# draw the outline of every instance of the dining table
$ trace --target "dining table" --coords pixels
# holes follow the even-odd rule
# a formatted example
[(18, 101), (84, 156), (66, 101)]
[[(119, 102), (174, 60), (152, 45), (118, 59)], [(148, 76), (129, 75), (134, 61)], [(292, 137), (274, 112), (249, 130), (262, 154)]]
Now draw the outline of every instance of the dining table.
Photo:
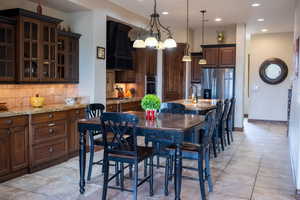
[[(182, 177), (182, 163), (181, 154), (182, 156), (181, 146), (184, 141), (184, 138), (197, 133), (201, 135), (200, 129), (204, 126), (205, 122), (205, 116), (196, 114), (178, 114), (162, 113), (158, 113), (154, 120), (147, 120), (144, 112), (130, 111), (132, 112), (125, 112), (138, 116), (139, 122), (136, 128), (136, 132), (137, 136), (143, 136), (151, 138), (156, 140), (160, 140), (164, 142), (176, 145), (175, 156), (175, 175), (174, 179), (175, 195), (175, 200), (180, 200)], [(80, 143), (79, 158), (80, 177), (79, 188), (81, 194), (85, 193), (85, 179), (86, 157), (86, 135), (95, 130), (101, 130), (101, 123), (99, 118), (92, 118), (90, 119), (82, 119), (78, 121), (78, 128), (80, 136), (79, 143)]]

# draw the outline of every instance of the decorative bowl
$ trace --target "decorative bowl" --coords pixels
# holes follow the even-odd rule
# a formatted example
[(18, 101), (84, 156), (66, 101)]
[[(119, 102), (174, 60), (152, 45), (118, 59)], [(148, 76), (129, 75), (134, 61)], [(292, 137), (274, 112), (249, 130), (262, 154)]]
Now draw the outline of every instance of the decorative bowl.
[(42, 107), (44, 105), (45, 99), (44, 97), (31, 97), (30, 100), (31, 106), (37, 108)]

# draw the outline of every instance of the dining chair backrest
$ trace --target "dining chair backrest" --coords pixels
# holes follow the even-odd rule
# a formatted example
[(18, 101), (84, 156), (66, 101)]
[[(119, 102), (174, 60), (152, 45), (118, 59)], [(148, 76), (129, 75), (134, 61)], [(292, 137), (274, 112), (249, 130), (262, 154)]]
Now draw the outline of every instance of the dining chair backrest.
[(212, 110), (208, 112), (205, 117), (205, 127), (203, 137), (201, 141), (202, 144), (205, 145), (209, 145), (213, 136), (216, 126), (216, 118), (217, 114), (216, 110)]
[(183, 104), (175, 103), (163, 103), (161, 106), (160, 112), (165, 113), (171, 113), (173, 114), (184, 113), (185, 109), (185, 106)]
[[(124, 155), (137, 156), (137, 146), (136, 127), (139, 121), (138, 117), (136, 115), (124, 113), (119, 113), (107, 112), (102, 114), (100, 118), (101, 120), (101, 127), (103, 132), (103, 136), (105, 152), (108, 153), (119, 154)], [(108, 142), (107, 135), (108, 133), (113, 134), (112, 138)], [(128, 135), (130, 135), (131, 140), (128, 140)]]
[(223, 102), (220, 100), (219, 100), (216, 105), (216, 119), (217, 123), (221, 118), (222, 116), (223, 106)]
[(235, 97), (231, 98), (230, 102), (230, 106), (227, 116), (227, 120), (231, 120), (232, 119), (235, 106), (236, 99), (234, 98)]
[(87, 110), (88, 118), (93, 118), (100, 117), (103, 113), (105, 109), (105, 106), (104, 105), (99, 103), (94, 103), (96, 104), (90, 104), (87, 106)]
[(221, 121), (226, 121), (228, 112), (229, 112), (229, 105), (230, 103), (228, 99), (227, 98), (224, 102), (224, 106), (221, 118)]

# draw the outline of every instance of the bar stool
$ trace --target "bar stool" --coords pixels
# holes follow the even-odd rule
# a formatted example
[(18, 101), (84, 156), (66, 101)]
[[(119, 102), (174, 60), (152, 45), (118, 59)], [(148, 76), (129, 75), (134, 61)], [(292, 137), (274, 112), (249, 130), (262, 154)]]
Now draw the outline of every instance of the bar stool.
[(212, 146), (214, 154), (215, 159), (217, 156), (217, 149), (220, 150), (220, 143), (218, 135), (218, 127), (221, 119), (223, 106), (223, 102), (222, 101), (218, 101), (216, 105), (216, 116), (215, 121), (216, 121), (212, 139)]
[(222, 114), (218, 124), (218, 136), (221, 142), (221, 147), (223, 152), (225, 150), (225, 146), (227, 146), (226, 141), (226, 132), (225, 134), (226, 128), (226, 119), (228, 114), (229, 108), (229, 103), (230, 103), (228, 99), (227, 98), (224, 102), (224, 106)]

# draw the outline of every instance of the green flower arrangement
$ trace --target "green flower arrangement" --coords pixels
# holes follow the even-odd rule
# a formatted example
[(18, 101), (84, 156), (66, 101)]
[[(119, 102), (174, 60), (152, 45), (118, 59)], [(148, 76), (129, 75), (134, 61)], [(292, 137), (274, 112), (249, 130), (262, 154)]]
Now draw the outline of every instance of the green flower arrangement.
[(144, 110), (156, 110), (160, 109), (161, 103), (160, 99), (155, 95), (151, 94), (144, 96), (144, 98), (142, 100), (141, 105)]

